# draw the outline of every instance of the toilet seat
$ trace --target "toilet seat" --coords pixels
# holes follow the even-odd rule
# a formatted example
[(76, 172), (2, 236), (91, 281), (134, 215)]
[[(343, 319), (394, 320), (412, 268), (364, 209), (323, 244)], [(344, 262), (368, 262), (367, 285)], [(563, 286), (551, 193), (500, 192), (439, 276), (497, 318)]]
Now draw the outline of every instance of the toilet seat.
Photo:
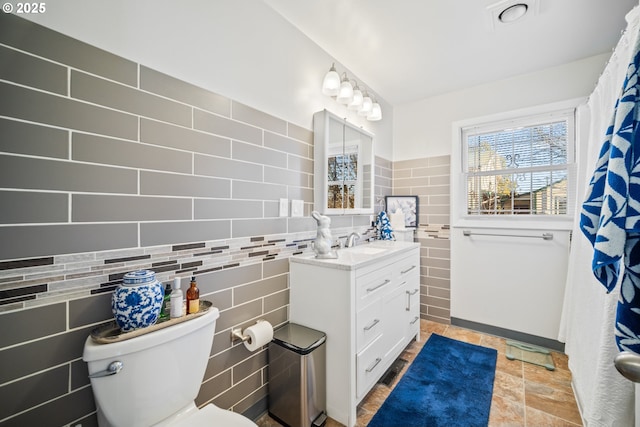
[(181, 419), (171, 427), (258, 427), (251, 420), (241, 415), (228, 410), (224, 410), (212, 404), (209, 404)]

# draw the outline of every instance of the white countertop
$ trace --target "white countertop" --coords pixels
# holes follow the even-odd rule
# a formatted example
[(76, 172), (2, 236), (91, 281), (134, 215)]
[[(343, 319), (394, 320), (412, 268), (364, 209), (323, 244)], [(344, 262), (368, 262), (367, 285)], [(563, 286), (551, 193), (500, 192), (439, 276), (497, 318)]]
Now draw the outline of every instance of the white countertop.
[(328, 267), (345, 270), (351, 270), (371, 264), (382, 258), (387, 258), (408, 250), (419, 247), (421, 244), (414, 242), (390, 241), (383, 241), (377, 240), (373, 242), (360, 245), (350, 248), (337, 249), (338, 259), (319, 259), (315, 258), (315, 254), (308, 254), (293, 256), (289, 258), (290, 262), (314, 265)]

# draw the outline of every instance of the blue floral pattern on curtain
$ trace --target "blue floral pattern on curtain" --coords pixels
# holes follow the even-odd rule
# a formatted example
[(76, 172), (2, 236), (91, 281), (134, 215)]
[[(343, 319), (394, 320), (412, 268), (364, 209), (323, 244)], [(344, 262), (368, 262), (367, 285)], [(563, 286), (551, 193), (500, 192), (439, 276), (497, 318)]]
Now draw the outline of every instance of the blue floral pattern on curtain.
[(616, 315), (615, 335), (618, 348), (640, 354), (640, 139), (638, 134), (640, 91), (640, 37), (636, 37), (636, 42), (621, 93), (614, 110), (587, 194), (581, 213), (580, 228), (594, 247), (592, 269), (596, 277), (610, 293), (617, 285), (622, 262), (624, 266)]

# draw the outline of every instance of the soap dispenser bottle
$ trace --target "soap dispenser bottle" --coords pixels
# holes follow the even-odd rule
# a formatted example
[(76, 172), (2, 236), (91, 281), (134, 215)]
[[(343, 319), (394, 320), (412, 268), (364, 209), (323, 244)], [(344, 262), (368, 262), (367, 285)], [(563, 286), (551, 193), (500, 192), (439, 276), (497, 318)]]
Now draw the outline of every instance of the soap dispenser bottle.
[(170, 295), (172, 291), (172, 285), (169, 283), (167, 283), (164, 292), (163, 302), (159, 319), (161, 320), (165, 320), (169, 318), (170, 316)]
[(200, 303), (199, 302), (199, 290), (197, 286), (195, 276), (192, 276), (189, 288), (186, 293), (187, 307), (187, 314), (193, 314), (198, 312)]
[(182, 291), (180, 287), (180, 278), (176, 277), (174, 280), (172, 290), (170, 297), (170, 318), (178, 318), (183, 316), (183, 295)]

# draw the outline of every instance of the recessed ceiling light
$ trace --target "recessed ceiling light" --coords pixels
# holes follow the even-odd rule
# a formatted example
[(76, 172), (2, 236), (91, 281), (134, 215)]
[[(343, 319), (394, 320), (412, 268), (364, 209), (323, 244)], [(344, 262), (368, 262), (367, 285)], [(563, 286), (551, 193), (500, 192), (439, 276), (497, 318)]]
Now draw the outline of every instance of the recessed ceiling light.
[(526, 13), (528, 9), (528, 5), (524, 3), (519, 3), (510, 6), (503, 10), (498, 16), (499, 20), (504, 23), (510, 23), (515, 21), (523, 17)]

